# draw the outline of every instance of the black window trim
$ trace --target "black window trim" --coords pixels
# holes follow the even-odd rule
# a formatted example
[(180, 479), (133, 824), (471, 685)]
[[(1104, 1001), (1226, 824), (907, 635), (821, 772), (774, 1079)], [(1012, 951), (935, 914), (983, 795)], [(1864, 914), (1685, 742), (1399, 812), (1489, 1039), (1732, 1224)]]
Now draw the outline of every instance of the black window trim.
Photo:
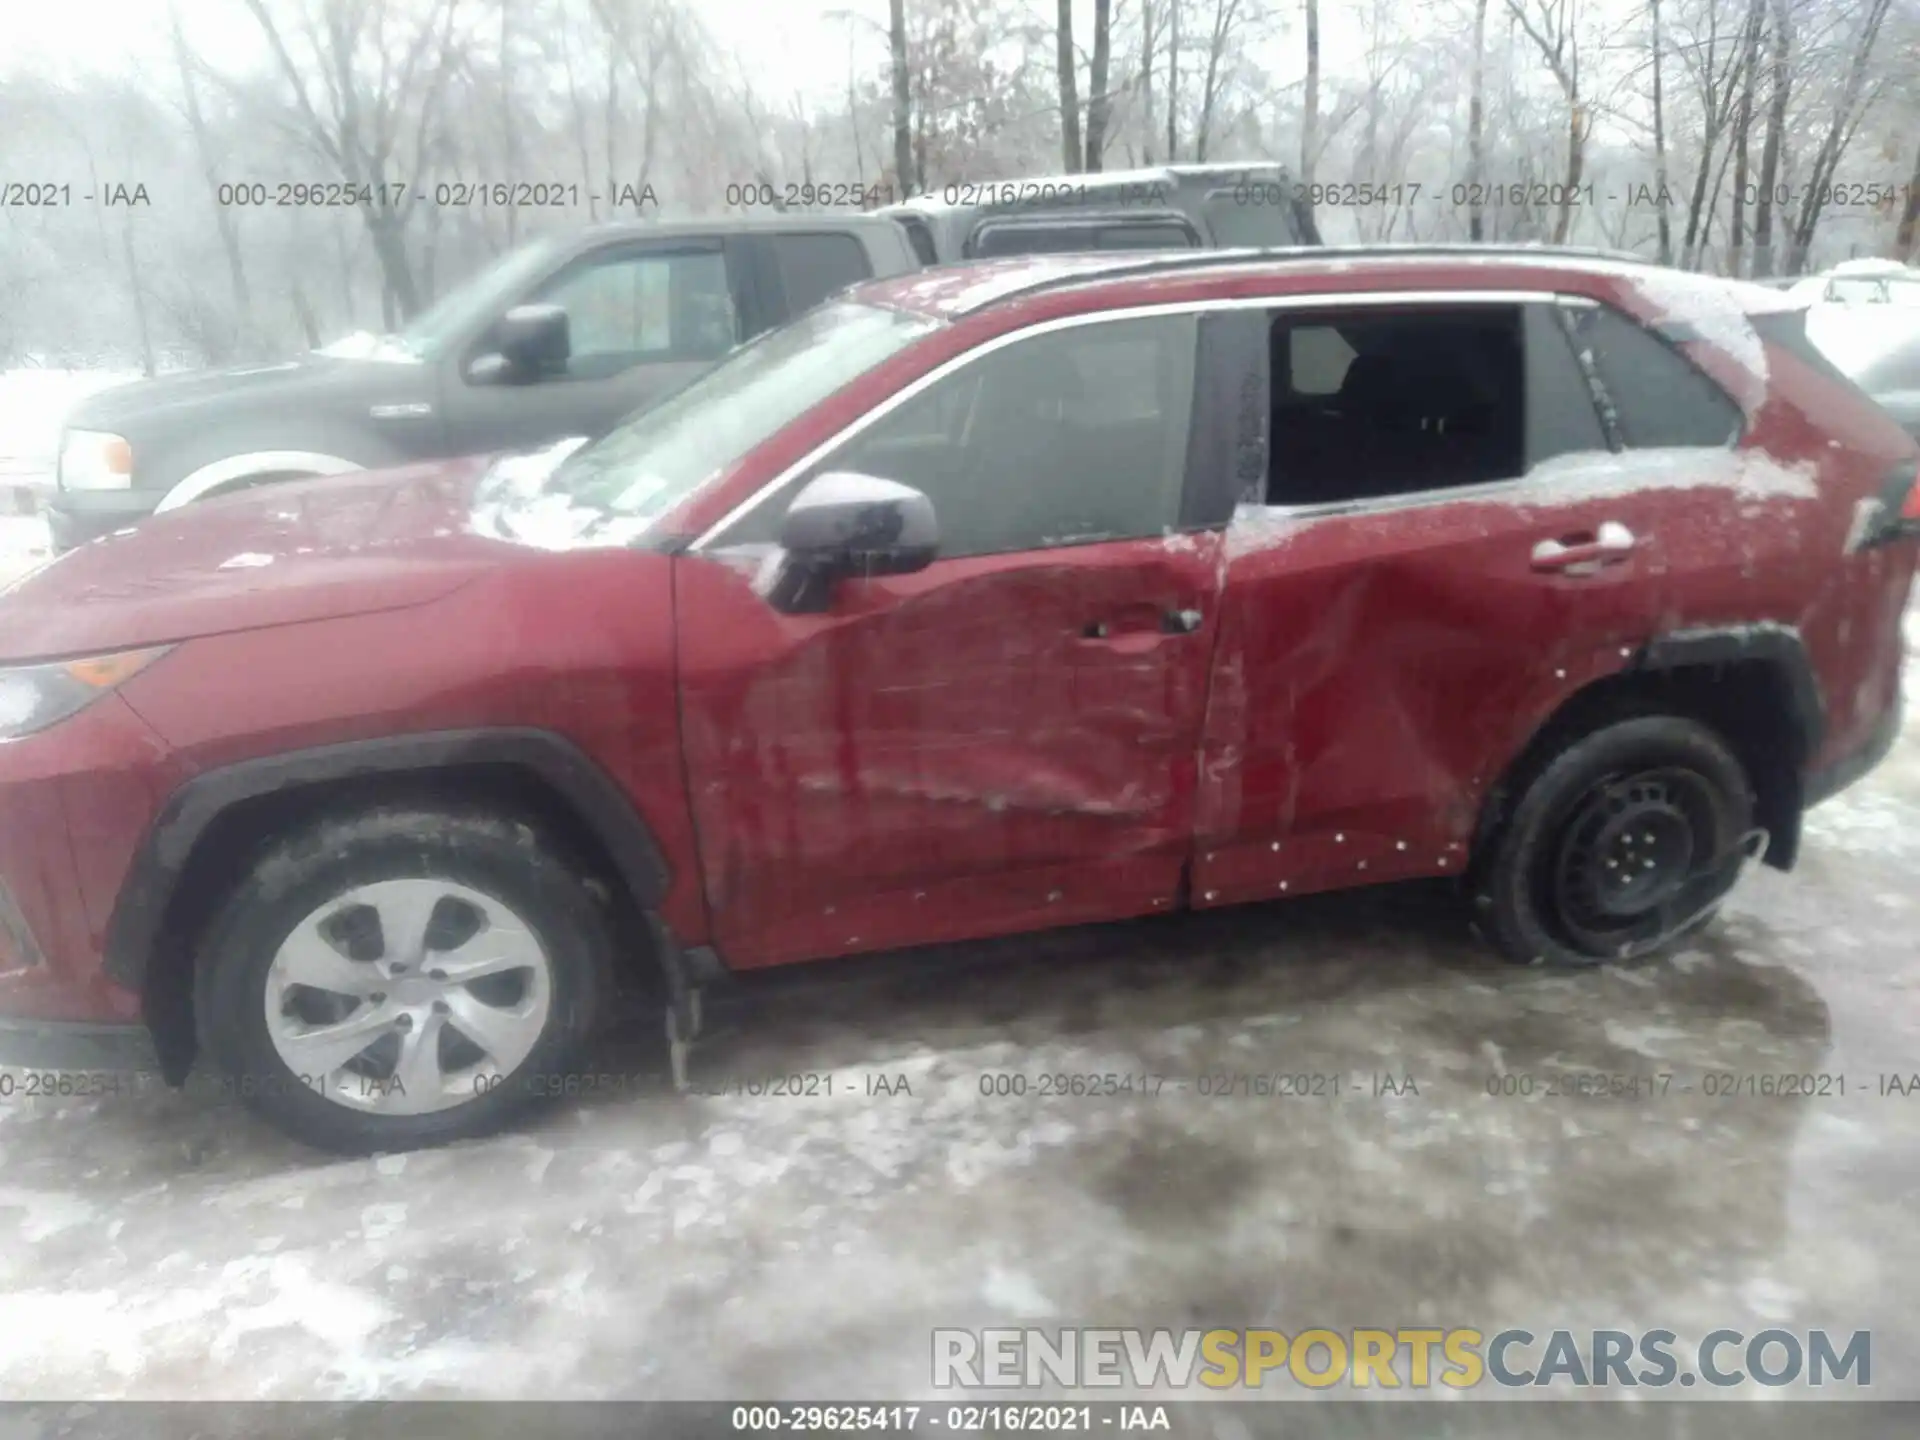
[[(1177, 210), (1047, 210), (1042, 213), (983, 217), (968, 232), (962, 248), (962, 258), (968, 260), (979, 258), (979, 248), (985, 237), (999, 230), (1041, 229), (1098, 231), (1103, 229), (1169, 225), (1179, 228), (1190, 238), (1190, 249), (1205, 249), (1207, 240), (1189, 217)], [(1027, 252), (1009, 252), (1004, 258)]]
[[(724, 273), (737, 316), (742, 316), (742, 286), (733, 271), (730, 253), (722, 235), (716, 234), (661, 237), (624, 237), (577, 251), (530, 284), (527, 289), (500, 311), (500, 316), (518, 306), (532, 303), (578, 271), (619, 263), (634, 257), (714, 254), (721, 257)], [(563, 374), (542, 377), (518, 388), (534, 385), (603, 383), (643, 364), (694, 363), (684, 357), (675, 358), (670, 352), (645, 352), (628, 366), (607, 376), (587, 378)], [(456, 372), (467, 388), (490, 389), (487, 385), (476, 386), (468, 374), (473, 362), (488, 353), (494, 322), (490, 320), (458, 354)]]
[[(1090, 312), (1057, 318), (997, 336), (942, 363), (855, 420), (785, 470), (687, 546), (688, 553), (723, 548), (736, 543), (726, 537), (765, 504), (775, 503), (792, 483), (924, 391), (974, 363), (1022, 341), (1093, 324), (1188, 316), (1193, 318), (1194, 365), (1193, 392), (1189, 398), (1187, 443), (1181, 447), (1190, 468), (1194, 427), (1201, 422), (1198, 385), (1203, 326), (1201, 322), (1207, 307), (1179, 304)], [(1194, 482), (1191, 467), (1183, 476), (1175, 519), (1163, 527), (1159, 535), (1117, 537), (1094, 536), (1064, 540), (1038, 548), (1048, 551), (1086, 545), (1147, 542), (1217, 526), (1190, 524)], [(984, 555), (1030, 553), (1026, 551), (997, 551)]]
[[(1251, 309), (1265, 311), (1323, 309), (1340, 310), (1382, 305), (1551, 304), (1566, 297), (1553, 290), (1425, 290), (1369, 290), (1265, 295), (1150, 303), (1062, 316), (999, 335), (946, 360), (862, 414), (781, 471), (687, 544), (684, 553), (696, 554), (726, 547), (726, 534), (762, 505), (778, 497), (791, 481), (924, 390), (960, 368), (1007, 345), (1057, 329), (1180, 313), (1204, 315), (1212, 312)], [(1397, 496), (1299, 506), (1238, 506), (1268, 515), (1305, 516), (1434, 503), (1477, 494), (1499, 497), (1528, 482), (1524, 476), (1475, 486), (1449, 487)], [(1232, 523), (1230, 517), (1192, 530), (1224, 528)]]

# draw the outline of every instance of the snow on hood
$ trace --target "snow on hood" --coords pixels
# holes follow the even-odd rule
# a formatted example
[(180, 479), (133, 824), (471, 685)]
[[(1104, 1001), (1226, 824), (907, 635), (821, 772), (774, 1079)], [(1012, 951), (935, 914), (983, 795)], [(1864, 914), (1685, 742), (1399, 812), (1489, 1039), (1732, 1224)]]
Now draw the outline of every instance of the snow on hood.
[(561, 463), (588, 442), (584, 437), (572, 437), (537, 451), (504, 457), (493, 464), (477, 489), (470, 525), (472, 531), (487, 538), (508, 540), (546, 550), (565, 550), (589, 546), (616, 546), (628, 544), (651, 524), (651, 518), (610, 515), (605, 509), (579, 504), (571, 494), (544, 488)]
[(392, 336), (381, 335), (366, 331), (356, 331), (313, 352), (330, 358), (411, 364), (422, 364), (421, 357)]

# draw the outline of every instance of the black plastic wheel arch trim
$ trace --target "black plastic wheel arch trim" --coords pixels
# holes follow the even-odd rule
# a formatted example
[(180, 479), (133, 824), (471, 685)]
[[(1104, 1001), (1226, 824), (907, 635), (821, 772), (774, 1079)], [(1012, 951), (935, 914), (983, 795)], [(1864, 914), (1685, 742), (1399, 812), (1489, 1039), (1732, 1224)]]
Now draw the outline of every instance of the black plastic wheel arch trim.
[(663, 899), (671, 876), (658, 842), (615, 779), (573, 742), (552, 731), (519, 727), (426, 732), (341, 743), (253, 759), (201, 773), (178, 788), (163, 805), (135, 855), (110, 918), (104, 948), (104, 969), (111, 979), (136, 991), (142, 988), (148, 963), (182, 874), (195, 846), (218, 816), (237, 803), (286, 790), (384, 774), (423, 772), (475, 764), (520, 766), (552, 786), (601, 841), (639, 906), (650, 911)]
[(1653, 639), (1635, 656), (1630, 669), (1655, 670), (1722, 665), (1758, 659), (1775, 667), (1787, 683), (1793, 722), (1802, 745), (1803, 760), (1815, 755), (1824, 736), (1826, 721), (1824, 699), (1804, 643), (1796, 627), (1774, 622), (1733, 627), (1696, 629), (1670, 632)]
[(1825, 737), (1826, 715), (1825, 700), (1798, 628), (1774, 621), (1738, 626), (1697, 628), (1666, 633), (1647, 643), (1630, 662), (1629, 670), (1655, 671), (1687, 667), (1715, 666), (1757, 660), (1772, 666), (1785, 680), (1793, 727), (1801, 745), (1800, 762), (1785, 779), (1786, 793), (1781, 813), (1771, 816), (1772, 826), (1764, 854), (1765, 864), (1780, 870), (1790, 870), (1797, 860), (1801, 831), (1801, 817), (1806, 805), (1806, 767)]

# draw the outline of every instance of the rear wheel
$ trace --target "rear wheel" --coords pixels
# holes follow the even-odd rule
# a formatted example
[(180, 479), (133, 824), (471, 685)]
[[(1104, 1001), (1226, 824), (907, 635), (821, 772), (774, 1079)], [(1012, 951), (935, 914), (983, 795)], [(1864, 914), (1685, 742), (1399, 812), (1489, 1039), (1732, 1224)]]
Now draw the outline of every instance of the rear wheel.
[(1737, 877), (1752, 841), (1753, 795), (1743, 764), (1712, 730), (1683, 716), (1653, 715), (1622, 720), (1588, 733), (1546, 764), (1527, 785), (1481, 867), (1475, 898), (1483, 928), (1502, 953), (1515, 962), (1582, 966), (1653, 953), (1706, 922)]
[(279, 1127), (316, 1146), (350, 1152), (405, 1149), (485, 1133), (560, 1086), (550, 1082), (575, 1061), (600, 1004), (611, 946), (600, 908), (576, 875), (529, 826), (497, 817), (423, 810), (382, 810), (321, 823), (270, 848), (238, 887), (210, 931), (196, 990), (203, 1044), (239, 1097)]

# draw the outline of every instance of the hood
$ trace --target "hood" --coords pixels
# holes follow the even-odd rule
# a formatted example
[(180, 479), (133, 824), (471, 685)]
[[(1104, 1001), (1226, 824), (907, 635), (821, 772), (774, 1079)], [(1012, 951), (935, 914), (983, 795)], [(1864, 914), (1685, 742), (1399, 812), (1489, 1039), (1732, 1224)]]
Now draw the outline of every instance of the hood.
[[(392, 372), (394, 352), (382, 352), (383, 359), (314, 352), (297, 359), (183, 373), (113, 386), (85, 397), (66, 415), (68, 428), (119, 432), (143, 422), (212, 405), (226, 405), (243, 400), (248, 404), (283, 402), (310, 391), (325, 391), (341, 384), (352, 386), (377, 369)], [(399, 362), (410, 367), (419, 362)]]
[(437, 600), (521, 549), (473, 531), (472, 493), (491, 462), (484, 457), (270, 486), (170, 511), (65, 554), (0, 590), (0, 662), (109, 652), (212, 634), (404, 608)]

